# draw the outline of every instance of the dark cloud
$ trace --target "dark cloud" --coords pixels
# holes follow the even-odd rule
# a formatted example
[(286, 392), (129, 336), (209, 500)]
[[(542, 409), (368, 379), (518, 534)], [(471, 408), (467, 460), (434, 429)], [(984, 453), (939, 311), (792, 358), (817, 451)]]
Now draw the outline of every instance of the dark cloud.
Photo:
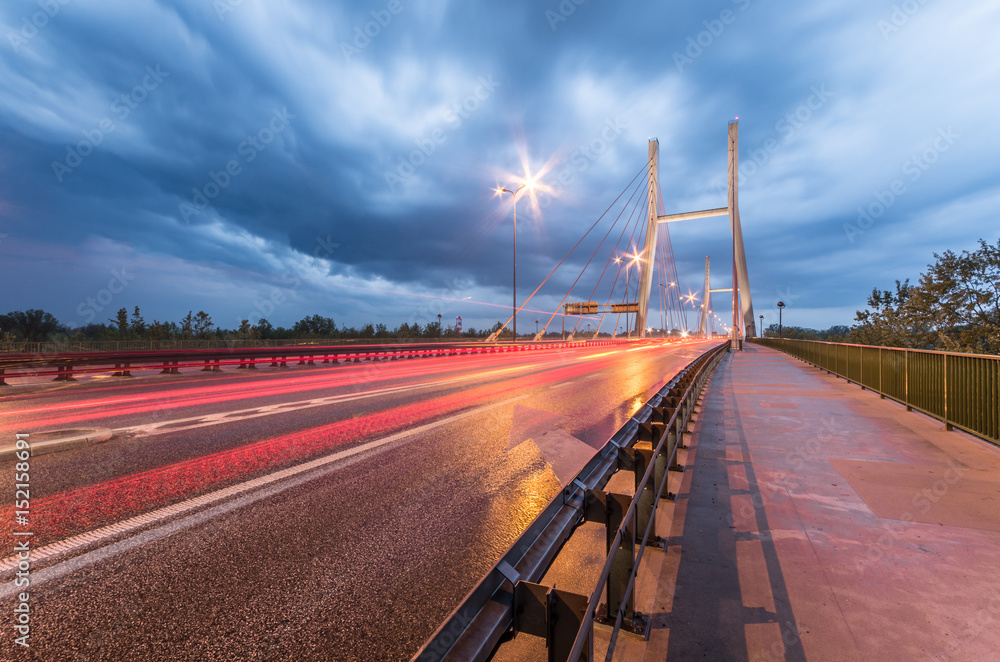
[[(969, 248), (978, 237), (995, 238), (998, 204), (992, 93), (998, 77), (997, 12), (988, 1), (947, 9), (927, 4), (901, 21), (890, 3), (853, 1), (826, 8), (742, 0), (675, 6), (661, 3), (517, 2), (498, 7), (475, 2), (334, 3), (285, 0), (65, 3), (36, 30), (24, 26), (47, 4), (16, 0), (0, 9), (6, 43), (0, 49), (0, 274), (8, 284), (0, 309), (43, 307), (69, 323), (80, 323), (78, 307), (124, 264), (135, 270), (135, 280), (113, 305), (142, 305), (150, 318), (178, 318), (190, 308), (211, 310), (225, 323), (264, 309), (279, 324), (316, 311), (350, 324), (381, 320), (394, 324), (439, 309), (480, 327), (502, 317), (509, 302), (512, 208), (489, 189), (514, 182), (524, 163), (560, 192), (538, 211), (518, 201), (518, 293), (530, 292), (644, 165), (649, 137), (660, 139), (661, 187), (669, 211), (725, 205), (725, 124), (741, 116), (741, 208), (755, 302), (765, 308), (779, 294), (801, 310), (803, 325), (847, 324), (872, 287), (918, 274), (936, 250)], [(671, 227), (683, 287), (698, 290), (708, 254), (722, 283), (729, 277), (725, 220)], [(595, 247), (602, 231), (581, 246), (538, 298), (540, 309), (553, 309)], [(896, 182), (903, 190), (859, 233), (851, 227)], [(941, 131), (960, 136), (942, 150)], [(277, 290), (283, 303), (263, 306)]]

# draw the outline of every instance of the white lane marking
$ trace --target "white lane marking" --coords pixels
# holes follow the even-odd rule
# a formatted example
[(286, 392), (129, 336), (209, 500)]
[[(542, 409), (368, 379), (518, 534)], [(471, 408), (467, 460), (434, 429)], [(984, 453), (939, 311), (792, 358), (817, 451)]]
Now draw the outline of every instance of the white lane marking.
[[(32, 564), (65, 556), (81, 548), (119, 536), (160, 521), (197, 510), (207, 505), (233, 497), (241, 497), (207, 510), (166, 524), (32, 573), (32, 586), (57, 578), (151, 541), (167, 537), (204, 521), (281, 492), (347, 466), (360, 458), (335, 466), (330, 465), (353, 457), (493, 409), (503, 407), (528, 397), (527, 394), (478, 408), (407, 430), (311, 461), (169, 506), (32, 550), (31, 555)], [(20, 559), (16, 555), (0, 560), (0, 576), (17, 569)], [(6, 581), (0, 588), (0, 600), (8, 598), (20, 591), (12, 582)], [(271, 487), (248, 495), (246, 493), (267, 486)]]

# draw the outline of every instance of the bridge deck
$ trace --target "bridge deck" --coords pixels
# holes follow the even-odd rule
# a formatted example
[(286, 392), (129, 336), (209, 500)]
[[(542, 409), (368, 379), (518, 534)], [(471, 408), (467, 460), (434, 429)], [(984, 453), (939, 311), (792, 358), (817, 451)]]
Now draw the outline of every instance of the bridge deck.
[(744, 352), (726, 358), (711, 381), (698, 416), (656, 590), (651, 640), (646, 644), (627, 637), (620, 638), (616, 659), (675, 660), (990, 660), (1000, 646), (1000, 449), (963, 433), (945, 431), (942, 424), (773, 350), (749, 344)]

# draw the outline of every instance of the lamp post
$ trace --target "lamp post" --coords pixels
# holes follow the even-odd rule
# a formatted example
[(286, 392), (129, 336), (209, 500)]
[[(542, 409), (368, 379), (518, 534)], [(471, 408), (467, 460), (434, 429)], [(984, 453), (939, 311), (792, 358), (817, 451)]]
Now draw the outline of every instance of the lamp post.
[(442, 319), (442, 315), (443, 314), (439, 313), (437, 314), (439, 325), (439, 336), (443, 336)]
[(779, 339), (783, 337), (782, 324), (782, 311), (785, 306), (783, 301), (777, 301), (777, 305), (779, 312)]
[(763, 325), (764, 317), (762, 313), (760, 316), (759, 314), (760, 322), (760, 337), (764, 338), (764, 329)]
[(535, 320), (536, 328), (536, 335), (538, 334), (538, 330), (539, 320)]
[(512, 326), (513, 338), (512, 342), (516, 342), (516, 314), (517, 310), (516, 285), (516, 208), (517, 194), (526, 187), (530, 189), (534, 187), (534, 180), (529, 180), (513, 191), (504, 187), (494, 189), (497, 195), (501, 195), (505, 193), (511, 194), (513, 198), (513, 283)]

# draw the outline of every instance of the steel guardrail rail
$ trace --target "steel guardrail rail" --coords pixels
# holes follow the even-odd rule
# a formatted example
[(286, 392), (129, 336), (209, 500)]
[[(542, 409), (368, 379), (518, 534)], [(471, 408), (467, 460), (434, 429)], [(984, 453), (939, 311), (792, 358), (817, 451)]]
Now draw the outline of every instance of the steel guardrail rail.
[(439, 342), (390, 345), (303, 345), (299, 346), (106, 352), (70, 352), (51, 355), (41, 354), (14, 354), (0, 355), (0, 385), (5, 385), (5, 378), (29, 377), (55, 375), (57, 380), (69, 380), (77, 373), (113, 373), (117, 376), (130, 376), (130, 371), (156, 369), (176, 373), (182, 368), (201, 367), (205, 370), (220, 370), (224, 365), (251, 369), (262, 362), (285, 367), (289, 358), (298, 359), (300, 363), (321, 361), (410, 358), (462, 354), (472, 354), (617, 345), (621, 344), (663, 342), (663, 340), (600, 339), (592, 340), (484, 343), (480, 342), (450, 343)]
[[(412, 658), (412, 662), (437, 662), (445, 660), (488, 660), (502, 636), (511, 629), (514, 617), (512, 588), (519, 580), (539, 581), (551, 564), (557, 553), (582, 520), (587, 492), (603, 487), (619, 468), (619, 452), (636, 444), (640, 427), (649, 422), (653, 413), (677, 384), (688, 382), (682, 401), (689, 406), (676, 406), (665, 427), (653, 454), (662, 451), (669, 437), (673, 436), (674, 444), (668, 463), (673, 463), (679, 441), (680, 422), (686, 425), (697, 396), (711, 372), (730, 346), (727, 342), (708, 350), (677, 374), (644, 404), (642, 408), (617, 431), (562, 491), (554, 497), (511, 547), (445, 620)], [(614, 556), (609, 554), (598, 584), (589, 600), (586, 618), (574, 642), (580, 649), (575, 651), (578, 660), (594, 618)], [(615, 547), (635, 515), (636, 504), (654, 473), (655, 463), (650, 463), (615, 538)], [(638, 567), (637, 559), (626, 591), (626, 599), (633, 589)], [(644, 548), (655, 520), (655, 506), (643, 543)], [(659, 499), (666, 482), (665, 472), (653, 503)], [(622, 614), (620, 610), (615, 623), (614, 637), (621, 625)]]
[(777, 349), (847, 380), (906, 406), (907, 410), (917, 410), (943, 422), (949, 430), (955, 427), (996, 444), (1000, 444), (1000, 356), (790, 339), (756, 338), (752, 342)]

